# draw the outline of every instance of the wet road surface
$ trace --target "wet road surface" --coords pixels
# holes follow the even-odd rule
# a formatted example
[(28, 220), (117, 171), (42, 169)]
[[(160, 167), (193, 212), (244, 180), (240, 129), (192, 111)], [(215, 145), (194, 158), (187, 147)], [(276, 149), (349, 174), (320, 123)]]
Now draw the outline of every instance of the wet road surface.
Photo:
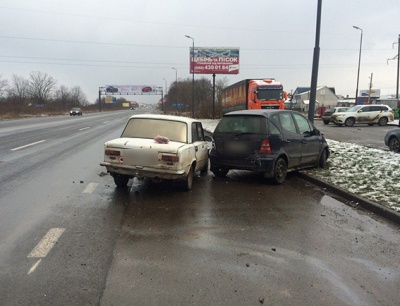
[(249, 173), (237, 171), (229, 174), (227, 179), (214, 178), (211, 174), (195, 179), (193, 191), (186, 193), (177, 192), (171, 185), (156, 186), (133, 182), (133, 188), (124, 191), (126, 207), (120, 235), (114, 251), (114, 259), (107, 280), (106, 289), (101, 301), (101, 305), (169, 304), (192, 305), (258, 305), (263, 302), (269, 305), (279, 304), (314, 305), (390, 305), (397, 303), (399, 296), (400, 272), (398, 246), (400, 235), (399, 227), (373, 216), (368, 213), (345, 205), (319, 189), (291, 175), (283, 186), (267, 185), (261, 178)]

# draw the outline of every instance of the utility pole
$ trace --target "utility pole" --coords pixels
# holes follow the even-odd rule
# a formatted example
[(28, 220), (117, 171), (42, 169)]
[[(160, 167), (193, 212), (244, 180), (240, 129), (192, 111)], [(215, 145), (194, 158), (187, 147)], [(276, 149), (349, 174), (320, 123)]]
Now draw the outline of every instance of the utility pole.
[(354, 28), (361, 31), (360, 41), (359, 54), (358, 68), (357, 79), (356, 91), (355, 98), (355, 104), (353, 105), (357, 105), (358, 95), (359, 79), (360, 71), (361, 55), (362, 43), (363, 35), (363, 31), (360, 27), (354, 26), (352, 27)]
[(322, 0), (318, 0), (317, 16), (316, 29), (316, 34), (314, 52), (313, 59), (312, 74), (309, 105), (308, 115), (308, 119), (313, 123), (315, 114), (316, 94), (318, 76), (319, 58), (320, 49), (319, 45), (320, 39), (320, 34), (321, 14)]
[(371, 73), (369, 88), (368, 96), (368, 100), (367, 104), (370, 104), (370, 99), (371, 93), (372, 83), (373, 73)]
[(399, 33), (398, 40), (398, 46), (397, 61), (398, 65), (397, 70), (397, 76), (396, 93), (396, 97), (398, 104), (397, 106), (399, 107), (400, 106), (399, 99), (399, 79), (400, 61), (400, 35)]

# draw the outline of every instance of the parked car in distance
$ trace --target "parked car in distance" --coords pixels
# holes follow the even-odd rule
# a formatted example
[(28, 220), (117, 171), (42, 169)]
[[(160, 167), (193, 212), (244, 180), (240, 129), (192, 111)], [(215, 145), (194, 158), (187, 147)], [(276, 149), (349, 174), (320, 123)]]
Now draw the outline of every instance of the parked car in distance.
[(82, 110), (79, 108), (76, 107), (72, 108), (70, 112), (70, 116), (76, 116), (74, 115), (81, 116), (82, 116)]
[(195, 172), (207, 173), (209, 162), (209, 145), (204, 134), (202, 123), (198, 120), (184, 117), (164, 115), (142, 114), (131, 116), (128, 121), (120, 138), (108, 141), (104, 145), (104, 161), (100, 165), (105, 166), (108, 172), (113, 176), (115, 184), (119, 187), (127, 186), (128, 180), (135, 177), (139, 179), (148, 178), (158, 182), (163, 179), (179, 181), (184, 190), (191, 190)]
[(329, 124), (331, 120), (331, 115), (335, 113), (339, 113), (344, 112), (350, 108), (348, 107), (332, 107), (325, 110), (322, 116), (323, 123), (325, 124)]
[(385, 145), (389, 147), (390, 151), (396, 152), (399, 153), (400, 151), (400, 128), (394, 128), (396, 129), (389, 130), (386, 134), (384, 138)]
[(335, 113), (331, 115), (331, 122), (333, 122), (337, 125), (340, 126), (344, 125), (350, 127), (357, 123), (367, 124), (371, 126), (375, 124), (379, 124), (381, 126), (385, 126), (389, 122), (394, 121), (394, 112), (389, 106), (385, 105), (356, 105), (349, 109), (345, 112), (341, 113)]
[(213, 132), (214, 145), (210, 153), (210, 170), (218, 177), (224, 177), (230, 169), (248, 170), (258, 172), (278, 185), (284, 182), (288, 171), (317, 166), (324, 167), (330, 154), (328, 145), (320, 131), (315, 128), (311, 122), (298, 112), (291, 110), (278, 110), (267, 109), (263, 110), (249, 110), (235, 111), (225, 114)]

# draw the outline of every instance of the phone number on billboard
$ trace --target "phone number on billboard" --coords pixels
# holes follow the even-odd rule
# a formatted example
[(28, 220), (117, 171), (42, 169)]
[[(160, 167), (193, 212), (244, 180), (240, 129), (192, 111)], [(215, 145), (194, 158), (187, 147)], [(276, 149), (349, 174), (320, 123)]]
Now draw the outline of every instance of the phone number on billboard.
[(229, 70), (230, 65), (205, 65), (203, 69), (210, 70)]

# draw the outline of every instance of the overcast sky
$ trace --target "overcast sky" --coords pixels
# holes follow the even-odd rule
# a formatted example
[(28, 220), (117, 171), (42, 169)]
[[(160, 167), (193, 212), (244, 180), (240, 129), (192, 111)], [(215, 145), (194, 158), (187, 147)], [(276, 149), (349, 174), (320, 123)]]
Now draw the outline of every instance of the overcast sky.
[[(318, 0), (266, 0), (260, 1), (228, 0), (148, 0), (142, 1), (104, 0), (0, 0), (0, 76), (10, 81), (13, 74), (28, 78), (31, 71), (40, 71), (48, 74), (57, 80), (57, 84), (69, 87), (80, 86), (92, 104), (98, 96), (99, 87), (106, 85), (145, 85), (168, 86), (175, 81), (176, 71), (171, 68), (176, 68), (178, 79), (192, 78), (189, 71), (189, 50), (193, 41), (184, 36), (188, 35), (194, 38), (195, 47), (240, 47), (240, 70), (238, 75), (217, 75), (216, 79), (227, 77), (230, 84), (245, 78), (273, 77), (282, 82), (286, 91), (291, 92), (297, 88), (311, 85), (311, 72), (315, 42), (317, 8)], [(381, 95), (396, 94), (397, 60), (386, 61), (397, 55), (400, 30), (400, 0), (322, 0), (322, 10), (318, 85), (325, 85), (336, 88), (336, 94), (355, 96), (361, 31), (353, 28), (353, 24), (363, 30), (359, 89), (368, 89), (370, 78), (373, 73), (372, 88), (381, 90)], [(155, 103), (159, 96), (126, 96), (127, 100)], [(211, 79), (212, 75), (195, 75), (195, 78), (205, 77)]]

